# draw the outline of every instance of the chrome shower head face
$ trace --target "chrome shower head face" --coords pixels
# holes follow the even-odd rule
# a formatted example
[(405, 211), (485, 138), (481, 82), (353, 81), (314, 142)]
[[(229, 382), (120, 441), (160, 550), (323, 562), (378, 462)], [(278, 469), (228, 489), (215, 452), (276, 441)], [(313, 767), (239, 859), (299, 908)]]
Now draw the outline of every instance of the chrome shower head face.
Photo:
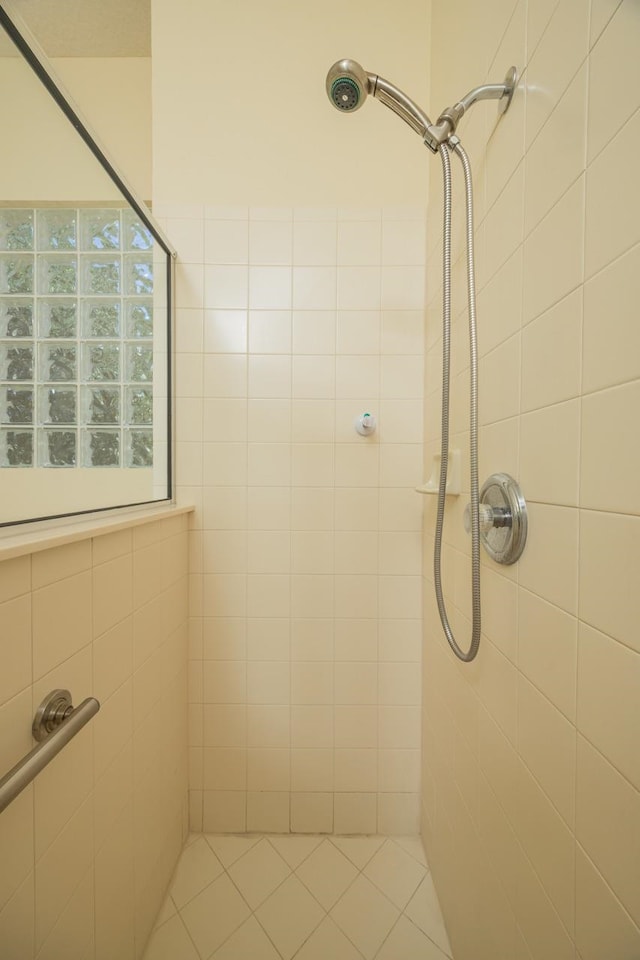
[(344, 59), (333, 64), (328, 73), (326, 81), (326, 90), (329, 98), (334, 107), (342, 112), (352, 112), (360, 108), (371, 91), (368, 76), (359, 63), (349, 59)]

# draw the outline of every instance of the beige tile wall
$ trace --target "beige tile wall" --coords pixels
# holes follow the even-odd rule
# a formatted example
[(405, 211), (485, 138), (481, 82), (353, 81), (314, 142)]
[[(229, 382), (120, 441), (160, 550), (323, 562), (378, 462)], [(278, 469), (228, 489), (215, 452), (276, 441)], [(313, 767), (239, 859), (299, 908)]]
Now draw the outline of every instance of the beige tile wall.
[(187, 795), (186, 742), (186, 678), (188, 575), (187, 514), (4, 561), (0, 565), (0, 731), (0, 770), (4, 773), (32, 748), (31, 723), (36, 707), (52, 688), (69, 688), (75, 705), (90, 695), (100, 699), (101, 711), (0, 816), (0, 952), (4, 960), (114, 960), (133, 960), (141, 955), (181, 848), (186, 827)]
[[(640, 773), (636, 738), (640, 720), (640, 646), (637, 634), (640, 512), (637, 416), (640, 398), (640, 345), (637, 320), (640, 213), (637, 154), (640, 147), (640, 14), (634, 0), (496, 0), (490, 5), (434, 0), (432, 100), (446, 104), (483, 79), (499, 80), (512, 62), (522, 74), (511, 110), (496, 127), (494, 105), (480, 106), (461, 125), (461, 137), (470, 149), (476, 176), (479, 301), (481, 478), (505, 469), (519, 478), (530, 508), (530, 541), (516, 567), (499, 567), (483, 556), (483, 634), (479, 657), (471, 666), (457, 663), (442, 639), (428, 565), (425, 561), (423, 833), (457, 960), (565, 960), (623, 960), (640, 955)], [(469, 635), (467, 542), (459, 524), (462, 503), (447, 509), (445, 580), (453, 621), (463, 644)], [(427, 370), (437, 370), (440, 354), (440, 188), (434, 175), (429, 224)], [(455, 270), (454, 444), (467, 445), (464, 280), (460, 261)], [(425, 411), (426, 457), (436, 451), (439, 431), (437, 394), (428, 390)], [(425, 522), (426, 551), (431, 552), (434, 517), (428, 511)], [(455, 54), (437, 45), (443, 35), (454, 37)]]
[[(155, 207), (180, 255), (178, 267), (178, 495), (197, 504), (192, 553), (190, 768), (192, 828), (212, 831), (417, 833), (420, 731), (421, 499), (413, 488), (422, 481), (422, 362), (425, 210), (402, 207), (382, 209), (166, 207)], [(363, 438), (353, 429), (356, 416), (372, 410), (380, 422), (376, 436)]]

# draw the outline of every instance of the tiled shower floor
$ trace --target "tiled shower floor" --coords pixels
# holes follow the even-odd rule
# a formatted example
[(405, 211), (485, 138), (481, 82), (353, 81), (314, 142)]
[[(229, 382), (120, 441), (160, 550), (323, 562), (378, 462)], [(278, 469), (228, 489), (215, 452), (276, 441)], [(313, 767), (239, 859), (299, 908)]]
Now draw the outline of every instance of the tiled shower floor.
[(193, 835), (183, 851), (168, 895), (143, 960), (354, 960), (446, 960), (452, 955), (429, 871), (419, 838), (296, 836), (252, 836)]

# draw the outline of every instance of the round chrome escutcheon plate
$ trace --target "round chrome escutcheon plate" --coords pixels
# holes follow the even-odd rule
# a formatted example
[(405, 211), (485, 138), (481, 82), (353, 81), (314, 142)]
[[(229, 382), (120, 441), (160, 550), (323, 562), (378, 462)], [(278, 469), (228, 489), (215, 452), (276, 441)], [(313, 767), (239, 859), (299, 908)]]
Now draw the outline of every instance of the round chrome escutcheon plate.
[(487, 478), (480, 491), (480, 502), (488, 506), (503, 518), (502, 522), (481, 533), (482, 543), (493, 560), (499, 563), (509, 565), (515, 563), (522, 554), (526, 542), (527, 532), (527, 512), (526, 503), (518, 483), (507, 473), (496, 473)]

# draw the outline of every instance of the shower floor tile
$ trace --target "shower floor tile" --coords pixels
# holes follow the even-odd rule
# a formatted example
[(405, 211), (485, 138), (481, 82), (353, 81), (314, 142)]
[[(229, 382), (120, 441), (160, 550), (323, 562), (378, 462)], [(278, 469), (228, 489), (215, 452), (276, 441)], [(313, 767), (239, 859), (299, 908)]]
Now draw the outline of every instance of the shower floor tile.
[(182, 854), (167, 898), (160, 912), (143, 960), (450, 960), (452, 955), (435, 891), (419, 838), (303, 836), (246, 836), (191, 835)]

